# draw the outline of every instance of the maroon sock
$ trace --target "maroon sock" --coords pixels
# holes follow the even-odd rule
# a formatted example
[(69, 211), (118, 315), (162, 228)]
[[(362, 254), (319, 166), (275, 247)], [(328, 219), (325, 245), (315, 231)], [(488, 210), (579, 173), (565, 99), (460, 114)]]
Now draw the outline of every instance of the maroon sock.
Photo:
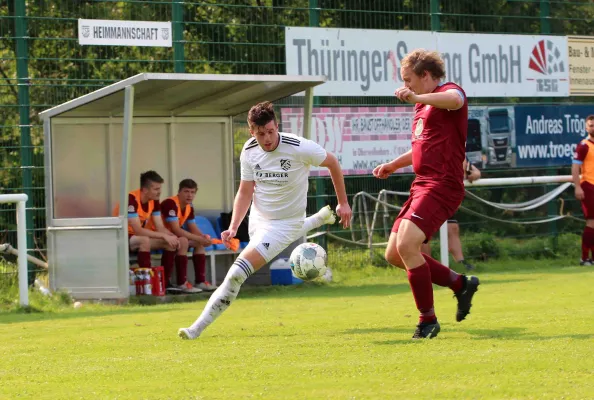
[(436, 319), (434, 308), (433, 290), (429, 265), (426, 263), (414, 269), (407, 270), (408, 279), (411, 287), (417, 308), (420, 313), (420, 323), (429, 322), (434, 322)]
[(140, 268), (150, 268), (151, 266), (151, 259), (150, 252), (140, 251), (139, 250), (137, 257), (138, 264)]
[[(161, 262), (164, 269), (166, 286), (171, 283), (171, 279), (176, 253), (175, 251), (170, 251), (164, 250), (162, 256)], [(180, 285), (185, 282), (178, 282), (178, 285)]]
[(176, 270), (177, 284), (180, 285), (186, 282), (187, 280), (187, 269), (188, 259), (187, 255), (177, 255), (176, 260), (175, 258)]
[(449, 268), (438, 262), (438, 261), (423, 253), (424, 258), (429, 266), (431, 277), (432, 283), (444, 287), (448, 287), (455, 292), (457, 292), (462, 289), (463, 285), (463, 279), (462, 275), (457, 273)]
[(193, 262), (195, 274), (195, 283), (198, 284), (206, 281), (206, 254), (193, 254)]
[[(582, 259), (584, 260), (589, 259), (588, 255), (589, 251), (592, 251), (592, 255), (594, 256), (594, 228), (591, 228), (587, 226), (584, 228), (584, 232), (582, 236)], [(585, 258), (584, 257), (584, 249), (585, 251)], [(585, 247), (587, 248), (586, 250), (583, 248)]]
[(581, 259), (585, 261), (586, 260), (588, 259), (590, 245), (589, 234), (589, 228), (586, 226), (583, 231), (582, 236), (581, 249), (582, 247), (582, 255)]

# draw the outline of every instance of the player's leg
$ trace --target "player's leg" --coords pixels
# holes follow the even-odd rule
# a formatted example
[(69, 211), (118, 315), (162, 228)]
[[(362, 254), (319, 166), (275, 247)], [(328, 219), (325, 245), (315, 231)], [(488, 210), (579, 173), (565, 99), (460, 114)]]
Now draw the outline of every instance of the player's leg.
[(176, 282), (179, 289), (184, 293), (192, 294), (202, 292), (202, 289), (194, 287), (188, 280), (187, 278), (188, 258), (187, 254), (189, 247), (189, 242), (187, 238), (183, 237), (178, 237), (179, 242), (179, 246), (177, 249), (175, 258), (176, 278)]
[(146, 236), (140, 236), (134, 235), (129, 238), (129, 251), (137, 251), (137, 256), (138, 264), (140, 268), (150, 268), (151, 264), (150, 249), (151, 251), (150, 242), (150, 238)]
[(408, 219), (403, 219), (400, 224), (397, 236), (397, 250), (406, 268), (409, 282), (417, 308), (419, 311), (419, 322), (412, 339), (433, 338), (440, 332), (440, 327), (435, 314), (434, 305), (433, 291), (430, 268), (421, 252), (421, 246), (427, 238), (426, 234), (412, 221)]
[(464, 265), (468, 271), (475, 269), (475, 268), (471, 263), (467, 262), (464, 258), (460, 236), (460, 229), (457, 220), (448, 220), (447, 227), (449, 252), (451, 253), (455, 261)]
[(204, 247), (200, 243), (190, 240), (189, 243), (189, 247), (194, 248), (192, 257), (195, 275), (195, 282), (194, 287), (198, 288), (206, 292), (210, 292), (215, 290), (217, 286), (212, 284), (206, 280), (206, 253)]
[(237, 296), (242, 285), (252, 274), (274, 258), (291, 243), (300, 237), (303, 221), (284, 226), (282, 221), (266, 222), (257, 232), (251, 226), (250, 241), (247, 247), (242, 251), (229, 270), (222, 284), (215, 290), (199, 318), (188, 328), (179, 328), (178, 335), (183, 339), (195, 339), (223, 312), (227, 309)]
[(264, 265), (266, 261), (258, 251), (254, 247), (248, 247), (242, 251), (229, 270), (224, 280), (218, 288), (214, 291), (201, 314), (195, 322), (189, 328), (179, 328), (178, 335), (183, 339), (195, 339), (220, 315), (227, 309), (236, 298), (242, 285), (253, 273)]
[(430, 242), (426, 242), (421, 245), (421, 252), (424, 254), (431, 255), (431, 249)]
[(336, 222), (336, 216), (329, 205), (320, 209), (317, 213), (306, 218), (303, 224), (303, 235), (312, 230), (322, 226), (326, 224), (331, 225)]
[(592, 251), (592, 256), (594, 259), (594, 186), (584, 181), (581, 186), (584, 191), (585, 198), (581, 201), (582, 208), (586, 222), (582, 236), (582, 256), (580, 261), (580, 265), (587, 266), (593, 265), (593, 262), (590, 256), (590, 251)]
[(150, 238), (150, 250), (163, 250), (161, 260), (161, 264), (164, 268), (164, 272), (166, 285), (166, 290), (171, 293), (179, 293), (182, 291), (176, 286), (171, 283), (171, 278), (173, 274), (176, 252), (178, 250), (170, 246), (165, 240), (161, 239), (154, 238)]

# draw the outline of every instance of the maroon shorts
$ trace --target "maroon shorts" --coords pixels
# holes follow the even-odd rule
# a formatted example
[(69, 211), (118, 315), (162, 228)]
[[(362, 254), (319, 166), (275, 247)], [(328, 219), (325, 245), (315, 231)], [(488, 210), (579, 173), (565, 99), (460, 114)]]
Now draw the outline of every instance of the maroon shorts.
[(584, 199), (581, 203), (584, 216), (587, 219), (594, 219), (594, 185), (585, 181), (581, 183), (581, 187), (583, 190), (585, 195)]
[(403, 206), (393, 225), (392, 232), (397, 232), (403, 218), (410, 220), (423, 231), (426, 237), (425, 243), (429, 241), (433, 234), (435, 234), (446, 221), (452, 217), (461, 204), (464, 196), (464, 192), (457, 194), (457, 193), (450, 196), (443, 196), (438, 199), (426, 192), (412, 194)]

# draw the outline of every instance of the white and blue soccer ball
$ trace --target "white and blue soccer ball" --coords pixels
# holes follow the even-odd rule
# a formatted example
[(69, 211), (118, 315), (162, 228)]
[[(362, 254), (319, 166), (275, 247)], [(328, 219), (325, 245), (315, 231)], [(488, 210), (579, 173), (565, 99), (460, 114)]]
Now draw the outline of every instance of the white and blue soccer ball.
[(327, 270), (327, 255), (325, 250), (317, 244), (313, 243), (303, 243), (295, 248), (290, 255), (290, 266), (295, 276), (305, 281), (313, 280), (323, 276)]

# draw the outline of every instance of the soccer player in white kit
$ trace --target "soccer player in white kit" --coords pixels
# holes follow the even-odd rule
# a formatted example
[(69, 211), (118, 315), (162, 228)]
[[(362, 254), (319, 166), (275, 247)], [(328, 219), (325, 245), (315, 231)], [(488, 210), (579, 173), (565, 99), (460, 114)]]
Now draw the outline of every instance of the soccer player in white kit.
[(242, 251), (229, 270), (223, 282), (211, 296), (199, 318), (189, 328), (179, 328), (178, 335), (183, 339), (196, 339), (236, 298), (241, 286), (247, 278), (307, 232), (326, 223), (333, 223), (335, 218), (330, 209), (325, 207), (313, 216), (305, 218), (309, 171), (311, 166), (321, 166), (329, 169), (338, 201), (336, 212), (344, 229), (349, 226), (352, 212), (348, 203), (342, 171), (336, 156), (326, 151), (315, 142), (292, 134), (280, 133), (272, 103), (264, 102), (252, 107), (248, 114), (248, 123), (252, 137), (245, 143), (240, 157), (241, 167), (241, 182), (235, 198), (230, 228), (221, 234), (223, 242), (227, 244), (236, 234), (238, 227), (251, 205), (249, 224), (250, 241), (247, 247)]

